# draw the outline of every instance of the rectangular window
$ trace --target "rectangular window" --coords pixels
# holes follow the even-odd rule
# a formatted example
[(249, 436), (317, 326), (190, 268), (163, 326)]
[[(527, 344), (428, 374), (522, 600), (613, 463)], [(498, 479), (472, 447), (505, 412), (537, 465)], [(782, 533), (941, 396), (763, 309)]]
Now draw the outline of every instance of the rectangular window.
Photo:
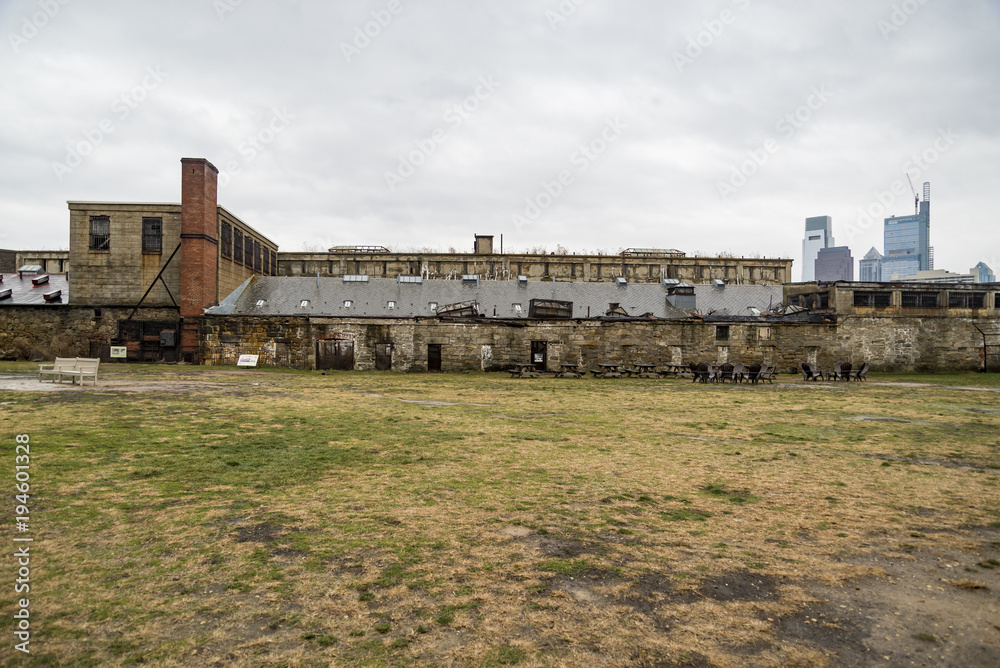
[(961, 308), (978, 309), (985, 308), (986, 292), (948, 292), (948, 304), (949, 308)]
[(260, 273), (262, 269), (261, 246), (259, 241), (253, 240), (253, 269), (255, 273)]
[(238, 229), (234, 229), (233, 250), (233, 261), (238, 264), (243, 264), (243, 251), (244, 245), (243, 234), (241, 230), (237, 228)]
[(891, 292), (886, 292), (882, 291), (876, 292), (866, 292), (854, 291), (854, 307), (861, 307), (888, 308), (891, 304)]
[(904, 308), (936, 308), (939, 306), (938, 301), (939, 292), (903, 292), (901, 296), (901, 306)]
[(757, 329), (758, 341), (771, 341), (771, 328), (768, 326), (764, 326), (762, 327), (758, 327)]
[(224, 258), (231, 259), (232, 255), (232, 226), (228, 223), (223, 223), (221, 230), (221, 256)]
[(162, 253), (162, 218), (156, 217), (144, 217), (142, 220), (143, 233), (142, 244), (142, 252), (147, 253)]
[(89, 250), (94, 251), (110, 251), (110, 220), (109, 216), (91, 216), (90, 221), (89, 244)]
[(994, 308), (999, 309), (1000, 309), (1000, 292), (996, 292), (998, 293), (995, 293), (994, 304)]
[(278, 267), (276, 255), (276, 251), (270, 251), (271, 265), (271, 275), (278, 276)]
[(254, 246), (253, 239), (249, 236), (244, 236), (244, 264), (248, 269), (253, 270)]
[(716, 328), (716, 340), (728, 340), (730, 332), (730, 326), (717, 325)]
[(262, 256), (263, 266), (263, 275), (270, 275), (270, 253), (268, 249), (264, 247)]

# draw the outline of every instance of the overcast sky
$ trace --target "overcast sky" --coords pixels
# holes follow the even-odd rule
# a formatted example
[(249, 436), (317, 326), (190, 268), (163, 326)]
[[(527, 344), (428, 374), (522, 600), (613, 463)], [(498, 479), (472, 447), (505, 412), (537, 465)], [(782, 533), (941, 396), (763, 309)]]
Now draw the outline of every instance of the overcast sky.
[(831, 215), (837, 243), (850, 246), (857, 261), (873, 246), (882, 251), (882, 218), (914, 212), (907, 173), (918, 188), (931, 181), (931, 234), (938, 268), (964, 272), (981, 260), (1000, 271), (1000, 3), (995, 0), (850, 0), (838, 3), (747, 0), (666, 2), (650, 0), (507, 0), (493, 3), (444, 0), (195, 0), (112, 2), (105, 0), (0, 0), (0, 248), (68, 248), (68, 200), (177, 202), (180, 194), (180, 157), (206, 157), (221, 170), (220, 203), (288, 251), (348, 244), (471, 250), (474, 233), (503, 235), (505, 250), (563, 246), (577, 252), (638, 247), (676, 248), (689, 252), (792, 257), (799, 277), (805, 217)]

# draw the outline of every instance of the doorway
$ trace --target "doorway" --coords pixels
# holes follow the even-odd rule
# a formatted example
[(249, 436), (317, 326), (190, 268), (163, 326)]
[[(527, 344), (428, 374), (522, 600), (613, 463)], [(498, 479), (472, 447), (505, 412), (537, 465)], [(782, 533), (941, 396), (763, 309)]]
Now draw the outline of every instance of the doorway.
[(531, 355), (530, 362), (535, 365), (537, 370), (546, 370), (547, 366), (547, 341), (531, 341)]
[(350, 340), (321, 340), (316, 342), (316, 369), (321, 370), (354, 370), (354, 342)]
[(442, 344), (428, 344), (428, 372), (442, 372), (442, 367), (441, 357), (442, 351)]

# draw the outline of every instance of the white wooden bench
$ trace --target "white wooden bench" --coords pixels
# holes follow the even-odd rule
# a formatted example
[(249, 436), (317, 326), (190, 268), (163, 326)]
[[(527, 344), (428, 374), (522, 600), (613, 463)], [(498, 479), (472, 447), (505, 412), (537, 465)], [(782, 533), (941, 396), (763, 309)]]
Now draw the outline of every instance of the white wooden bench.
[(52, 377), (53, 382), (57, 381), (61, 382), (65, 378), (75, 383), (78, 378), (82, 387), (84, 378), (92, 378), (95, 387), (100, 358), (58, 358), (52, 363), (39, 365), (39, 377), (40, 383), (46, 375)]
[(76, 369), (77, 362), (77, 358), (62, 358), (56, 357), (53, 363), (48, 363), (39, 365), (39, 381), (42, 382), (47, 375), (53, 382), (62, 380), (62, 374)]

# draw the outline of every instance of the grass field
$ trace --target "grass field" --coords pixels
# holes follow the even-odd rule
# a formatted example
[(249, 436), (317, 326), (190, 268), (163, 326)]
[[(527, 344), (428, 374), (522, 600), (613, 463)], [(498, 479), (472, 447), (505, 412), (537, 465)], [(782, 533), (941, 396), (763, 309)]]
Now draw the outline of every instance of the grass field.
[[(103, 367), (98, 387), (47, 392), (0, 391), (0, 434), (12, 498), (15, 433), (31, 435), (32, 665), (438, 666), (583, 666), (996, 665), (1000, 657), (1000, 377), (959, 373), (934, 376), (869, 374), (870, 383), (810, 384), (786, 375), (773, 386), (704, 386), (682, 380), (510, 379), (504, 374), (426, 374), (301, 372), (137, 365)], [(2, 364), (0, 376), (30, 372), (34, 365)], [(3, 610), (14, 609), (13, 586), (4, 585)], [(18, 658), (8, 643), (0, 652), (9, 666)], [(12, 582), (17, 568), (9, 557), (0, 561)]]

